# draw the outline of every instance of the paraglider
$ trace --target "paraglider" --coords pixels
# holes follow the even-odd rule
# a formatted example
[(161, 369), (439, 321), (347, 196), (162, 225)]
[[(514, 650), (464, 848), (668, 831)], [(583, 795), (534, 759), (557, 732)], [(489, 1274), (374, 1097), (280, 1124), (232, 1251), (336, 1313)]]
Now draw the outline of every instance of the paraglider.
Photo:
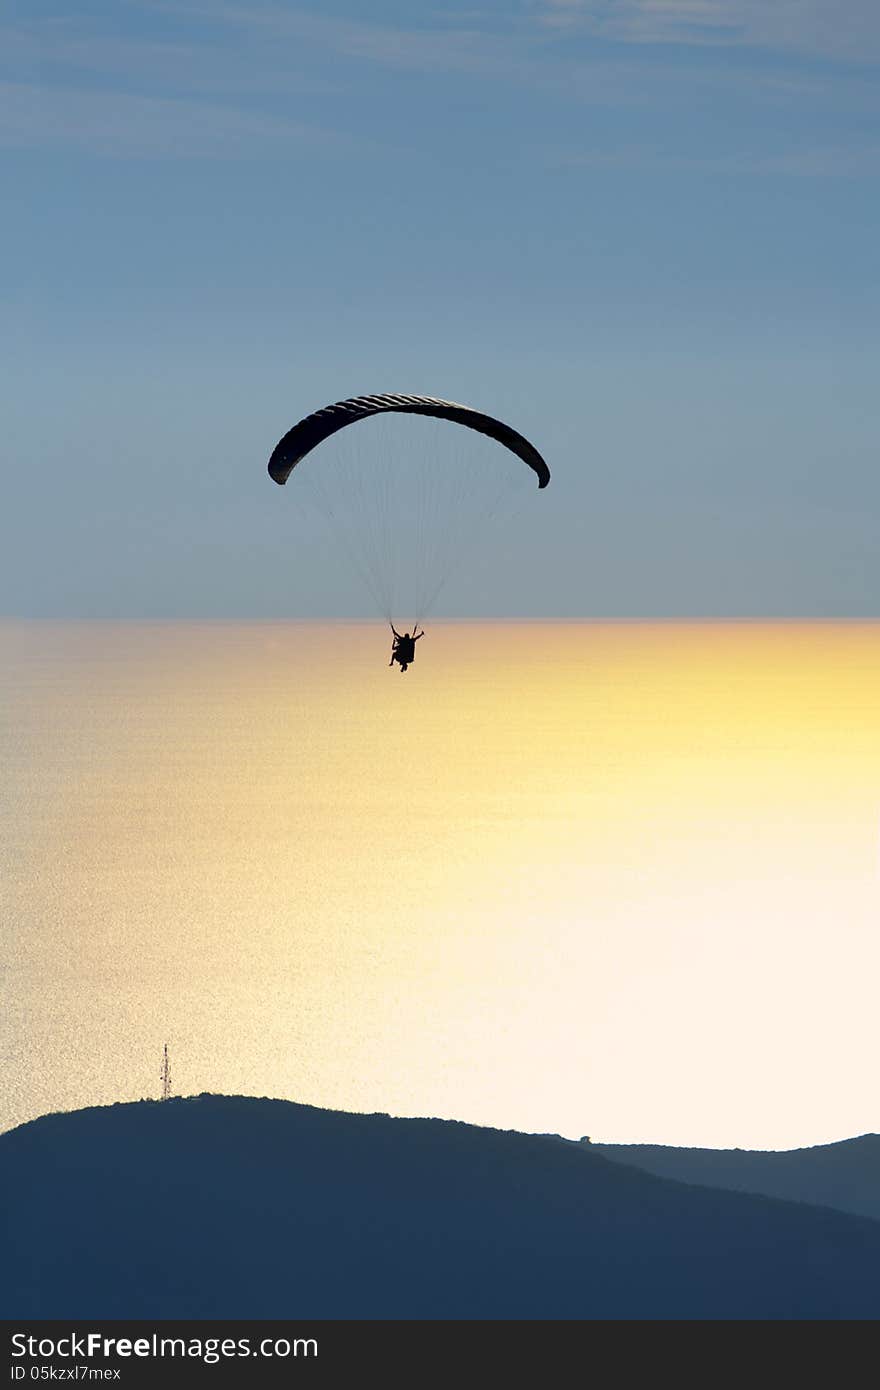
[[(405, 672), (415, 659), (415, 644), (425, 633), (418, 628), (467, 547), (483, 540), (489, 522), (499, 514), (510, 493), (532, 474), (540, 491), (550, 480), (549, 467), (533, 444), (504, 421), (458, 403), (428, 396), (403, 394), (357, 396), (334, 403), (303, 418), (278, 441), (268, 462), (269, 475), (281, 486), (295, 475), (302, 499), (315, 505), (329, 524), (329, 532), (343, 541), (343, 557), (360, 576), (391, 627), (394, 641), (390, 663)], [(369, 418), (402, 416), (424, 417), (411, 426), (359, 426)], [(401, 635), (392, 621), (408, 612), (416, 619)], [(344, 431), (345, 435), (328, 448), (326, 441)], [(504, 453), (492, 449), (483, 439), (502, 445)], [(314, 463), (307, 457), (324, 444)], [(446, 431), (447, 424), (463, 426), (463, 430)], [(510, 467), (511, 457), (527, 468)], [(347, 426), (360, 425), (349, 434)]]
[(415, 659), (415, 643), (425, 635), (424, 631), (420, 632), (415, 627), (412, 635), (408, 632), (402, 635), (397, 632), (392, 623), (390, 624), (393, 635), (391, 660), (388, 665), (392, 667), (396, 661), (400, 664), (401, 673), (406, 671), (408, 667)]

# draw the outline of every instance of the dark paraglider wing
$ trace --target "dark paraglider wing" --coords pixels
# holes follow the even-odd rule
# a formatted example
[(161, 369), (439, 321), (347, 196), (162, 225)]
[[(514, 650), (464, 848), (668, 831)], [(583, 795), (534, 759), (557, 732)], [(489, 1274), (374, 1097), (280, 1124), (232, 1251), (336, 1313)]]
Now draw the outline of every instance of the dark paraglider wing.
[[(420, 622), (432, 609), (445, 584), (466, 553), (482, 547), (488, 526), (499, 523), (515, 498), (532, 489), (530, 472), (542, 490), (550, 482), (549, 468), (534, 446), (506, 423), (464, 405), (428, 396), (397, 393), (359, 396), (332, 404), (302, 419), (278, 442), (269, 461), (269, 474), (277, 484), (285, 484), (301, 462), (294, 484), (300, 504), (295, 513), (306, 522), (315, 511), (326, 522), (328, 546), (340, 545), (346, 563), (372, 595), (377, 611), (390, 621), (411, 616)], [(372, 418), (375, 423), (350, 430), (345, 427)]]
[(339, 430), (362, 419), (384, 412), (397, 412), (435, 417), (457, 423), (492, 438), (515, 454), (537, 474), (539, 488), (546, 487), (550, 479), (549, 469), (543, 458), (529, 441), (505, 423), (461, 404), (418, 395), (380, 394), (353, 398), (330, 405), (306, 417), (285, 434), (276, 446), (269, 461), (268, 470), (275, 482), (284, 484), (297, 463), (319, 444)]

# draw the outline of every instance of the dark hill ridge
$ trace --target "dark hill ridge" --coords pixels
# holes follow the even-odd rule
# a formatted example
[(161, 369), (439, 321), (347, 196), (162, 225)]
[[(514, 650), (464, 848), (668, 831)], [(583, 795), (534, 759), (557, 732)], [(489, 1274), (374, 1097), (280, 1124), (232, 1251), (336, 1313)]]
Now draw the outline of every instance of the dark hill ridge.
[(442, 1121), (351, 1115), (277, 1101), (207, 1095), (164, 1103), (144, 1102), (45, 1117), (0, 1137), (0, 1184), (8, 1210), (0, 1302), (7, 1318), (773, 1318), (877, 1318), (880, 1314), (880, 1224), (828, 1210), (676, 1183), (551, 1139)]
[(635, 1166), (650, 1173), (688, 1183), (828, 1206), (847, 1212), (880, 1220), (880, 1135), (870, 1134), (849, 1140), (792, 1151), (707, 1150), (648, 1145), (591, 1144), (589, 1149), (610, 1159)]

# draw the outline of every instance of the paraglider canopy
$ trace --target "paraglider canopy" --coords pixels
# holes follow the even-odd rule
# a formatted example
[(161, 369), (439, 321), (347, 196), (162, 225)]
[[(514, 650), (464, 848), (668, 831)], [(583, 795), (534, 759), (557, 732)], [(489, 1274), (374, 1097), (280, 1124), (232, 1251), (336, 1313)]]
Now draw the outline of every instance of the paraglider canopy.
[(485, 546), (490, 530), (517, 493), (530, 492), (529, 481), (545, 489), (551, 477), (546, 463), (533, 444), (505, 422), (464, 405), (431, 396), (391, 393), (354, 397), (331, 404), (303, 418), (279, 440), (269, 459), (268, 474), (281, 486), (295, 475), (297, 496), (307, 509), (310, 503), (324, 519), (331, 546), (340, 543), (339, 555), (359, 576), (385, 618), (402, 626), (411, 619), (420, 622), (431, 610), (442, 588), (467, 551)]
[(427, 396), (383, 394), (350, 398), (326, 407), (306, 417), (285, 434), (276, 446), (269, 461), (268, 470), (275, 482), (284, 484), (297, 463), (308, 453), (335, 432), (355, 422), (379, 413), (396, 412), (429, 416), (460, 424), (494, 439), (522, 459), (537, 475), (539, 488), (546, 487), (550, 479), (549, 469), (535, 447), (519, 433), (501, 421), (463, 405)]

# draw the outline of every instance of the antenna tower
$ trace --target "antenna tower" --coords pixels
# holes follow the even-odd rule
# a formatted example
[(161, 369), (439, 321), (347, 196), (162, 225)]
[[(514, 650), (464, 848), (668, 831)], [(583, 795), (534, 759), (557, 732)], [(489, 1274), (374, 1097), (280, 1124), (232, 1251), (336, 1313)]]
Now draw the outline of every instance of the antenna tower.
[(160, 1076), (162, 1087), (161, 1099), (164, 1101), (169, 1099), (171, 1095), (171, 1077), (169, 1053), (167, 1042), (164, 1047), (162, 1070)]

